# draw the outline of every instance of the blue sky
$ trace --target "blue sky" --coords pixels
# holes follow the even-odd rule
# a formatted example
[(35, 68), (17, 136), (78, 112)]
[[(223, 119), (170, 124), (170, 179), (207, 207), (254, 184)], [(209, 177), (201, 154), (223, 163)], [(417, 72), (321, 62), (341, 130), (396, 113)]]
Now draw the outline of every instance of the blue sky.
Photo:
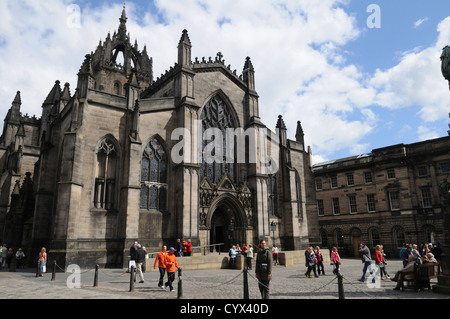
[[(132, 38), (137, 40), (141, 49), (146, 45), (154, 63), (155, 78), (172, 66), (177, 59), (176, 47), (183, 29), (187, 28), (193, 47), (193, 57), (214, 57), (219, 50), (228, 64), (240, 74), (247, 56), (251, 57), (256, 70), (256, 87), (259, 97), (261, 120), (273, 130), (279, 114), (283, 115), (288, 129), (289, 138), (294, 139), (297, 120), (301, 121), (305, 134), (305, 142), (312, 147), (314, 163), (366, 153), (375, 148), (402, 143), (411, 143), (447, 135), (450, 107), (448, 84), (441, 75), (439, 57), (443, 46), (450, 45), (450, 1), (386, 0), (279, 0), (275, 1), (253, 0), (240, 1), (230, 0), (141, 0), (126, 2), (128, 21), (127, 26)], [(76, 75), (86, 54), (94, 50), (100, 40), (104, 40), (107, 34), (117, 29), (123, 1), (52, 0), (47, 2), (2, 0), (0, 6), (0, 117), (5, 117), (17, 90), (22, 92), (22, 112), (40, 117), (42, 103), (56, 80), (70, 83), (73, 93), (76, 85)], [(373, 12), (367, 12), (368, 5), (376, 4), (380, 10), (380, 28), (368, 28), (367, 20)], [(74, 15), (73, 8), (79, 8), (79, 16)]]

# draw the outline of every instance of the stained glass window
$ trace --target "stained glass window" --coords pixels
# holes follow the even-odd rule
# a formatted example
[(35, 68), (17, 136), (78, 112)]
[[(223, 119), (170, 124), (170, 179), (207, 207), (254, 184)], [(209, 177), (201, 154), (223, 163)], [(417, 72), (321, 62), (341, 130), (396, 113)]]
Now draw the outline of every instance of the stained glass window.
[(164, 148), (156, 137), (145, 147), (145, 148), (141, 164), (141, 181), (140, 204), (140, 209), (166, 211), (167, 209), (167, 175), (168, 159)]
[[(225, 146), (227, 145), (227, 139), (226, 128), (236, 128), (232, 114), (229, 108), (220, 96), (216, 94), (208, 103), (204, 108), (201, 115), (202, 125), (202, 134), (204, 134), (207, 129), (213, 128), (217, 128), (221, 131), (222, 135), (221, 137), (215, 137), (214, 135), (214, 140), (218, 142), (218, 144), (222, 144), (222, 148), (221, 153), (224, 158), (220, 161), (215, 160), (213, 163), (205, 163), (205, 156), (203, 156), (200, 173), (200, 178), (206, 176), (211, 182), (216, 183), (220, 181), (224, 173), (228, 173), (233, 181), (235, 180), (236, 167), (236, 163), (227, 163)], [(203, 149), (212, 141), (203, 140)], [(209, 155), (215, 156), (217, 151), (215, 148)], [(216, 138), (221, 138), (220, 142)]]

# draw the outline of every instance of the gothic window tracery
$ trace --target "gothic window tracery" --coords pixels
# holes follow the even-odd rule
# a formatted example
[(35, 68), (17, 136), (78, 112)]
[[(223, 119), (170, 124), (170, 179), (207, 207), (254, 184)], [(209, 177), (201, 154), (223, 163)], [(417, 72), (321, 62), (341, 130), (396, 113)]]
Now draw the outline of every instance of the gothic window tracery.
[[(219, 95), (216, 95), (210, 100), (204, 108), (201, 115), (202, 125), (202, 136), (204, 136), (205, 131), (211, 128), (217, 128), (221, 133), (221, 137), (214, 136), (213, 139), (221, 138), (222, 140), (216, 142), (221, 142), (222, 146), (221, 150), (213, 150), (212, 154), (206, 154), (209, 155), (216, 156), (217, 152), (222, 152), (223, 160), (216, 160), (211, 163), (207, 163), (205, 160), (205, 154), (203, 154), (202, 162), (200, 172), (200, 178), (207, 177), (211, 183), (218, 183), (224, 174), (228, 173), (233, 182), (235, 180), (236, 168), (235, 160), (231, 163), (227, 162), (227, 151), (229, 151), (226, 146), (228, 141), (226, 131), (227, 128), (235, 128), (236, 126), (230, 109)], [(203, 150), (211, 141), (203, 139)], [(231, 158), (236, 158), (235, 154), (229, 154)]]
[(100, 143), (97, 152), (97, 175), (95, 179), (94, 196), (94, 207), (109, 210), (115, 208), (115, 197), (117, 161), (117, 152), (114, 144), (109, 138), (104, 138)]
[(164, 148), (157, 138), (154, 138), (145, 148), (141, 163), (141, 181), (140, 204), (140, 209), (166, 211), (167, 209), (167, 190), (168, 186), (167, 181), (167, 175), (168, 159)]
[(269, 215), (272, 216), (278, 216), (278, 201), (277, 184), (277, 180), (276, 175), (269, 175), (267, 187), (268, 189), (268, 207)]

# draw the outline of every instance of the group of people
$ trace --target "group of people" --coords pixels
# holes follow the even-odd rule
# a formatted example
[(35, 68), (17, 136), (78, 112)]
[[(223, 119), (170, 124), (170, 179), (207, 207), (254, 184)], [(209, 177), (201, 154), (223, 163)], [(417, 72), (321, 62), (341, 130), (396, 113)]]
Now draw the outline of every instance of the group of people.
[(180, 257), (187, 256), (191, 256), (192, 254), (192, 244), (190, 239), (187, 240), (187, 242), (184, 238), (180, 239), (178, 237), (176, 245), (177, 249), (177, 256)]
[[(170, 247), (167, 251), (167, 246), (163, 245), (161, 251), (157, 253), (154, 264), (154, 269), (159, 268), (160, 277), (159, 278), (158, 287), (163, 288), (168, 288), (172, 292), (174, 291), (173, 284), (175, 277), (175, 273), (176, 269), (180, 269), (180, 267), (175, 256), (180, 254), (179, 246), (178, 248)], [(139, 283), (145, 283), (144, 273), (146, 268), (142, 269), (146, 262), (147, 254), (146, 249), (137, 242), (135, 242), (130, 249), (130, 257), (131, 265), (134, 261), (137, 274), (140, 280)], [(164, 285), (164, 277), (167, 272), (167, 280)], [(182, 241), (177, 240), (177, 244)]]
[(138, 275), (140, 279), (139, 283), (144, 283), (145, 279), (143, 274), (146, 270), (146, 264), (147, 254), (146, 247), (135, 241), (133, 245), (130, 248), (130, 262), (129, 267), (134, 266)]
[(25, 255), (21, 247), (15, 253), (14, 252), (12, 248), (7, 248), (7, 244), (2, 244), (4, 245), (0, 245), (0, 268), (2, 271), (5, 266), (9, 269), (11, 265), (11, 263), (15, 260), (17, 269), (18, 268), (24, 268)]
[(246, 265), (248, 269), (252, 269), (252, 262), (254, 255), (253, 247), (252, 244), (247, 245), (243, 243), (242, 249), (239, 244), (236, 244), (231, 247), (229, 251), (230, 263), (230, 268), (234, 269), (236, 265), (236, 256), (241, 255), (245, 256), (245, 265)]
[(321, 251), (319, 245), (314, 248), (310, 245), (305, 251), (305, 265), (307, 268), (307, 270), (304, 275), (308, 278), (312, 278), (311, 272), (315, 273), (314, 274), (314, 277), (318, 278), (321, 272), (323, 276), (324, 275), (325, 275), (324, 267), (323, 263), (324, 259)]
[(400, 251), (400, 258), (403, 263), (404, 268), (409, 262), (410, 256), (415, 263), (431, 262), (439, 262), (442, 252), (440, 243), (434, 245), (431, 243), (423, 243), (418, 246), (417, 244), (409, 244), (405, 243)]
[(408, 276), (412, 276), (414, 269), (414, 265), (419, 264), (431, 263), (435, 263), (439, 262), (442, 252), (441, 248), (440, 243), (436, 244), (435, 246), (431, 243), (423, 243), (419, 246), (416, 244), (404, 244), (402, 249), (400, 251), (400, 258), (403, 263), (403, 268), (396, 272), (395, 276), (391, 280), (398, 282), (394, 290), (400, 290), (404, 278)]
[(438, 262), (440, 258), (442, 251), (439, 243), (435, 246), (431, 243), (423, 243), (419, 246), (416, 244), (404, 244), (400, 252), (399, 256), (403, 263), (403, 269), (397, 271), (395, 277), (391, 278), (387, 270), (387, 264), (386, 255), (383, 249), (383, 245), (376, 245), (374, 255), (371, 255), (370, 250), (364, 243), (360, 243), (359, 252), (361, 256), (363, 264), (363, 273), (360, 281), (364, 282), (366, 278), (367, 269), (372, 277), (372, 282), (375, 283), (375, 278), (372, 259), (378, 267), (381, 280), (390, 279), (398, 283), (394, 289), (400, 289), (403, 277), (407, 274), (412, 273), (414, 264), (419, 264), (431, 262)]
[[(176, 253), (176, 249), (174, 247), (170, 247), (168, 251), (166, 246), (164, 245), (158, 253), (155, 259), (154, 266), (154, 270), (158, 267), (160, 275), (158, 283), (158, 287), (163, 289), (168, 287), (171, 293), (174, 291), (173, 284), (175, 277), (175, 273), (176, 269), (181, 269), (177, 261), (175, 253)], [(167, 272), (167, 280), (164, 284), (164, 277)]]

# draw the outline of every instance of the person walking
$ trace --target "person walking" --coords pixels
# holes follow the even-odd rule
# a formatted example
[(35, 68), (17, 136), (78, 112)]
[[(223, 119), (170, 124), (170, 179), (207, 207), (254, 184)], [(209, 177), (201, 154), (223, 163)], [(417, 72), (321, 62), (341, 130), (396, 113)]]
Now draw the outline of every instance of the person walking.
[(46, 248), (42, 247), (40, 252), (39, 253), (38, 257), (39, 267), (39, 275), (40, 277), (44, 277), (43, 273), (45, 272), (44, 269), (44, 265), (46, 268), (47, 258)]
[(234, 245), (230, 248), (229, 252), (230, 262), (230, 267), (231, 269), (235, 269), (236, 255), (237, 257), (236, 246)]
[(183, 255), (184, 244), (183, 243), (184, 239), (182, 240), (181, 241), (178, 237), (176, 245), (177, 249), (177, 255), (178, 257), (182, 257)]
[(130, 259), (129, 265), (128, 267), (130, 271), (132, 266), (136, 267), (136, 252), (138, 243), (136, 240), (130, 248)]
[(164, 289), (163, 284), (164, 277), (166, 272), (165, 256), (167, 253), (167, 247), (164, 245), (163, 244), (161, 251), (157, 254), (154, 265), (154, 269), (156, 269), (157, 266), (159, 268), (160, 278), (159, 276), (158, 287)]
[(317, 272), (319, 276), (322, 271), (322, 275), (325, 275), (324, 267), (323, 262), (323, 255), (321, 251), (319, 246), (316, 246), (315, 253), (314, 251), (317, 261), (317, 265), (316, 263), (317, 268)]
[(3, 246), (0, 250), (0, 269), (3, 269), (5, 267), (6, 261), (7, 251), (8, 253), (7, 245), (5, 244), (3, 244)]
[(144, 283), (145, 281), (144, 276), (142, 270), (143, 263), (145, 262), (145, 252), (140, 244), (137, 245), (136, 256), (136, 270), (138, 275), (140, 279), (139, 283)]
[(390, 279), (390, 276), (387, 270), (387, 262), (386, 255), (383, 248), (383, 245), (380, 245), (382, 258), (383, 258), (383, 265), (381, 274), (380, 275), (382, 279), (384, 273), (385, 279)]
[(274, 243), (274, 246), (272, 248), (272, 254), (273, 260), (275, 265), (279, 264), (278, 257), (279, 250), (277, 246)]
[(362, 262), (364, 264), (363, 268), (363, 272), (362, 276), (360, 280), (361, 282), (365, 282), (366, 276), (366, 272), (368, 268), (370, 273), (373, 278), (372, 279), (372, 283), (375, 283), (375, 276), (373, 271), (373, 267), (371, 255), (370, 250), (364, 243), (360, 243), (360, 245), (359, 252), (361, 256)]
[(180, 268), (178, 263), (177, 262), (175, 254), (175, 248), (171, 247), (170, 248), (168, 252), (165, 256), (165, 263), (168, 280), (165, 284), (165, 287), (169, 287), (170, 292), (174, 292), (173, 283), (175, 279), (175, 270)]
[(333, 271), (333, 274), (338, 275), (338, 276), (341, 275), (340, 272), (340, 268), (341, 262), (340, 255), (339, 255), (337, 247), (333, 247), (332, 250), (332, 261), (335, 267)]
[(261, 240), (259, 245), (259, 249), (257, 253), (255, 275), (258, 280), (258, 284), (262, 299), (269, 299), (270, 294), (269, 293), (269, 285), (272, 278), (272, 253), (268, 250), (267, 245), (265, 240)]
[(24, 261), (25, 255), (22, 249), (23, 248), (19, 248), (17, 252), (16, 251), (16, 255), (17, 267), (20, 268), (24, 268)]
[(307, 268), (305, 275), (308, 278), (312, 278), (311, 273), (312, 270), (313, 271), (315, 277), (318, 277), (316, 270), (316, 266), (315, 256), (312, 248), (311, 246), (307, 248), (305, 252), (305, 261), (306, 261), (305, 265)]
[(249, 244), (248, 247), (246, 254), (247, 267), (251, 270), (252, 268), (252, 260), (254, 256), (253, 248), (252, 244)]
[(384, 280), (383, 276), (384, 272), (384, 265), (383, 256), (381, 250), (381, 245), (376, 245), (375, 250), (375, 262), (377, 265), (379, 269), (380, 275), (381, 280)]

